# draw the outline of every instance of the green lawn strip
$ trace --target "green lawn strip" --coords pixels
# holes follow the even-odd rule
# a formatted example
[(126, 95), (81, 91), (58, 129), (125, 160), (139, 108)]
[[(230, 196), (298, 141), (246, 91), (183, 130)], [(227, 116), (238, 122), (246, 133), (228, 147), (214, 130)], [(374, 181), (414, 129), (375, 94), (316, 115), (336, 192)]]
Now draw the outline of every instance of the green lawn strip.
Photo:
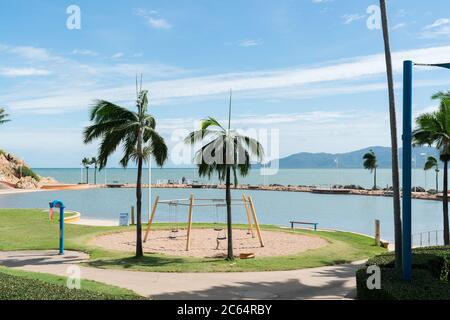
[(117, 287), (108, 285), (93, 281), (81, 280), (81, 290), (75, 289), (71, 290), (67, 288), (67, 278), (48, 274), (31, 272), (12, 269), (4, 267), (0, 267), (0, 300), (94, 300), (126, 300), (145, 299), (131, 291)]
[[(127, 231), (134, 231), (133, 227), (124, 228), (112, 227), (97, 227), (73, 225), (67, 224), (66, 229), (66, 249), (89, 253), (91, 258), (87, 265), (99, 268), (115, 268), (139, 271), (177, 272), (230, 272), (290, 270), (339, 264), (369, 258), (377, 254), (385, 252), (385, 250), (374, 245), (374, 240), (367, 237), (344, 232), (336, 232), (297, 230), (293, 231), (273, 226), (261, 226), (264, 231), (290, 232), (312, 236), (318, 236), (329, 241), (328, 245), (319, 249), (309, 250), (297, 255), (274, 257), (264, 257), (247, 260), (238, 259), (231, 263), (222, 259), (176, 257), (157, 254), (148, 254), (142, 258), (136, 259), (129, 253), (106, 250), (89, 245), (89, 240), (96, 236), (104, 234)], [(58, 223), (49, 223), (43, 210), (19, 210), (1, 209), (0, 214), (0, 250), (56, 249), (58, 245)], [(154, 230), (170, 228), (170, 224), (155, 224)], [(213, 224), (194, 224), (195, 228), (212, 228)], [(235, 228), (246, 228), (246, 225), (236, 225)], [(186, 227), (184, 224), (179, 224), (180, 228)]]

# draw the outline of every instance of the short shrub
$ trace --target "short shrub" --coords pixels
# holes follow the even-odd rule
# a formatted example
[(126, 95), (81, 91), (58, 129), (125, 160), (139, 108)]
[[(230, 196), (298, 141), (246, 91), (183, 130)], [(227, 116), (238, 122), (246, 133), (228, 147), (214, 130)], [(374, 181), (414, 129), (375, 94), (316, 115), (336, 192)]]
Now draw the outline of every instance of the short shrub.
[(36, 180), (36, 181), (40, 181), (40, 177), (32, 170), (28, 167), (26, 166), (22, 166), (22, 168), (18, 168), (16, 173), (18, 176), (22, 175), (22, 177), (30, 177)]
[[(357, 271), (356, 277), (357, 281), (357, 291), (359, 299), (382, 300), (416, 300), (439, 299), (450, 300), (450, 286), (449, 282), (450, 264), (450, 247), (431, 247), (413, 250), (413, 278), (411, 282), (405, 282), (401, 280), (401, 275), (395, 268), (394, 254), (390, 253), (377, 256), (371, 259), (367, 262), (365, 267)], [(369, 265), (378, 265), (381, 269), (381, 290), (369, 290), (366, 283), (368, 276), (366, 270)]]

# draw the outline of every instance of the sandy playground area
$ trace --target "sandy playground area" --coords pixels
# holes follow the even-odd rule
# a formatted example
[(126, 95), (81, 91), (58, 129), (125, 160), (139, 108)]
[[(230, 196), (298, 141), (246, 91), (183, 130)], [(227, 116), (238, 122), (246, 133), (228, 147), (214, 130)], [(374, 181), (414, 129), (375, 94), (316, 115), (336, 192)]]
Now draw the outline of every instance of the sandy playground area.
[[(144, 253), (151, 253), (164, 254), (172, 256), (200, 257), (209, 258), (217, 258), (226, 256), (227, 240), (219, 241), (219, 249), (217, 249), (217, 242), (218, 232), (212, 229), (193, 229), (191, 235), (191, 250), (186, 252), (187, 231), (180, 229), (176, 234), (176, 239), (170, 239), (171, 230), (159, 230), (151, 231), (147, 242), (143, 244)], [(253, 253), (258, 257), (279, 256), (294, 255), (311, 249), (315, 249), (328, 245), (327, 241), (319, 237), (296, 234), (284, 232), (266, 231), (262, 231), (262, 234), (265, 246), (261, 248), (259, 240), (255, 231), (255, 238), (248, 234), (247, 230), (233, 229), (234, 247), (234, 253), (237, 257), (242, 253)], [(90, 244), (110, 250), (133, 252), (135, 251), (135, 238), (136, 236), (134, 232), (123, 232), (99, 236), (92, 240)]]

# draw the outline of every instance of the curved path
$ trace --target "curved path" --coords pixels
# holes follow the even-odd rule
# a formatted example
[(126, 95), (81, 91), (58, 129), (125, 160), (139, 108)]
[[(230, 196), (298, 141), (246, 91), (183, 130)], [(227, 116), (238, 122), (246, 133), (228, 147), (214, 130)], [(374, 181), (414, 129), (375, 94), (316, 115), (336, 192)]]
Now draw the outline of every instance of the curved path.
[[(208, 299), (224, 299), (228, 300), (245, 299), (351, 299), (355, 297), (355, 272), (362, 262), (357, 262), (352, 264), (290, 271), (229, 273), (160, 273), (102, 269), (80, 266), (82, 278), (130, 289), (141, 295), (158, 299), (181, 299), (185, 300)], [(76, 265), (88, 259), (88, 255), (83, 253), (66, 251), (65, 257), (58, 256), (56, 251), (15, 251), (13, 252), (0, 252), (0, 265), (23, 270), (53, 274), (61, 276), (68, 276), (67, 271), (69, 266)]]

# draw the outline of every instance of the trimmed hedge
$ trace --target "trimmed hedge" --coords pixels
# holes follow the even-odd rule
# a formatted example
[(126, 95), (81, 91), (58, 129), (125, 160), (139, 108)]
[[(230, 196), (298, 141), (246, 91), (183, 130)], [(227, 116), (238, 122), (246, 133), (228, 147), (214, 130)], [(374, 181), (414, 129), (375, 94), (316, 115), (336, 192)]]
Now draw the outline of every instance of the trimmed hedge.
[(18, 276), (11, 275), (0, 272), (0, 300), (125, 300), (136, 299), (136, 297), (125, 295), (112, 295), (86, 290), (71, 290), (64, 286)]
[[(367, 262), (365, 267), (357, 271), (356, 275), (358, 299), (369, 300), (450, 300), (450, 247), (432, 247), (413, 250), (413, 278), (411, 282), (405, 282), (401, 280), (401, 274), (395, 269), (393, 253), (385, 254), (374, 257)], [(366, 284), (367, 278), (371, 275), (367, 275), (367, 266), (376, 265), (381, 268), (381, 290), (369, 290)]]

